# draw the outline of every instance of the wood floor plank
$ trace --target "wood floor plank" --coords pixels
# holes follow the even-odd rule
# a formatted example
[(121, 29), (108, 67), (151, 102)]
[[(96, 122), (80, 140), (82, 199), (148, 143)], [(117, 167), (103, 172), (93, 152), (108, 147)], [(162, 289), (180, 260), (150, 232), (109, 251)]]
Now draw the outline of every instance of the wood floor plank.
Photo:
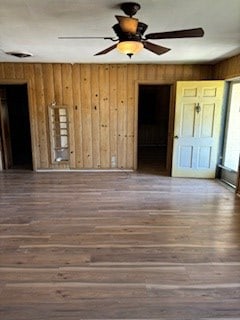
[(154, 320), (191, 320), (195, 319), (228, 320), (240, 319), (240, 200), (232, 190), (215, 180), (178, 179), (158, 176), (151, 174), (123, 172), (101, 173), (86, 172), (76, 173), (41, 173), (5, 171), (0, 176), (0, 319), (9, 320), (58, 320), (62, 319), (75, 320), (131, 320), (143, 319)]

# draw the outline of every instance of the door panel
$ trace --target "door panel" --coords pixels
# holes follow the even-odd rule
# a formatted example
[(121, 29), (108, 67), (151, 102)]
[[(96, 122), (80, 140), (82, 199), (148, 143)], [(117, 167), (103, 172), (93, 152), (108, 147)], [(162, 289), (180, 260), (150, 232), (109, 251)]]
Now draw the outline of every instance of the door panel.
[(172, 170), (172, 176), (181, 177), (214, 178), (216, 169), (217, 157), (220, 132), (220, 127), (222, 104), (224, 85), (224, 81), (197, 81), (191, 82), (185, 81), (177, 83), (174, 138)]
[(213, 131), (214, 117), (216, 113), (215, 110), (215, 104), (203, 104), (201, 116), (200, 114), (200, 137), (203, 138), (213, 137)]
[(180, 159), (179, 163), (182, 168), (191, 168), (192, 165), (193, 149), (191, 146), (180, 146), (179, 151)]
[(205, 168), (210, 168), (211, 151), (213, 149), (210, 147), (201, 147), (199, 148), (198, 161), (198, 168), (203, 169), (201, 168), (207, 169)]
[(195, 119), (194, 104), (185, 104), (183, 105), (182, 116), (181, 135), (181, 136), (186, 138), (189, 137), (193, 137), (194, 135), (194, 127)]

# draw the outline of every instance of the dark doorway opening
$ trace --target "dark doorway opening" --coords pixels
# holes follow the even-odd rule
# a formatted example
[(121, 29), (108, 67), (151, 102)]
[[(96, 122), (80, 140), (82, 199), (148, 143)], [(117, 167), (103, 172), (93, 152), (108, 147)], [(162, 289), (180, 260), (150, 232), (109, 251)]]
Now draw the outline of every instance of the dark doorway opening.
[(167, 171), (168, 133), (170, 106), (170, 101), (171, 85), (139, 85), (138, 122), (138, 171), (153, 172), (160, 174), (169, 174)]
[(1, 119), (1, 141), (2, 165), (3, 169), (33, 169), (30, 127), (29, 114), (28, 101), (27, 84), (17, 85), (0, 85), (1, 103), (1, 111), (0, 115)]

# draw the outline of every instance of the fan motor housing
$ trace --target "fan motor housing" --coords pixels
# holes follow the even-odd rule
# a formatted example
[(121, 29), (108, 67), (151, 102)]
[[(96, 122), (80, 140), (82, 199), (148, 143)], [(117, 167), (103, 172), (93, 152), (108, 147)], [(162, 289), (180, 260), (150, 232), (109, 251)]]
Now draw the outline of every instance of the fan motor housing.
[(116, 24), (112, 27), (114, 31), (118, 37), (120, 41), (141, 41), (142, 39), (142, 37), (148, 26), (145, 24), (141, 22), (138, 23), (137, 32), (134, 34), (126, 32), (123, 32), (119, 24)]

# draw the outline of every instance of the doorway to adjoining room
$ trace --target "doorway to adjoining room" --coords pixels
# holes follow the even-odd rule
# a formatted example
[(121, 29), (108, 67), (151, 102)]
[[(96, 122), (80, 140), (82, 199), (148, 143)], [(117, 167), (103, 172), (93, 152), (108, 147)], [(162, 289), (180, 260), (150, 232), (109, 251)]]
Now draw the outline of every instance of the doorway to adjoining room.
[(1, 161), (1, 169), (26, 169), (33, 170), (30, 127), (28, 101), (27, 84), (10, 84), (8, 85), (0, 85), (0, 127), (1, 139), (0, 143)]
[(167, 155), (169, 123), (170, 97), (171, 89), (171, 85), (145, 84), (139, 86), (138, 115), (138, 171), (149, 172), (166, 175), (168, 174), (167, 169)]

